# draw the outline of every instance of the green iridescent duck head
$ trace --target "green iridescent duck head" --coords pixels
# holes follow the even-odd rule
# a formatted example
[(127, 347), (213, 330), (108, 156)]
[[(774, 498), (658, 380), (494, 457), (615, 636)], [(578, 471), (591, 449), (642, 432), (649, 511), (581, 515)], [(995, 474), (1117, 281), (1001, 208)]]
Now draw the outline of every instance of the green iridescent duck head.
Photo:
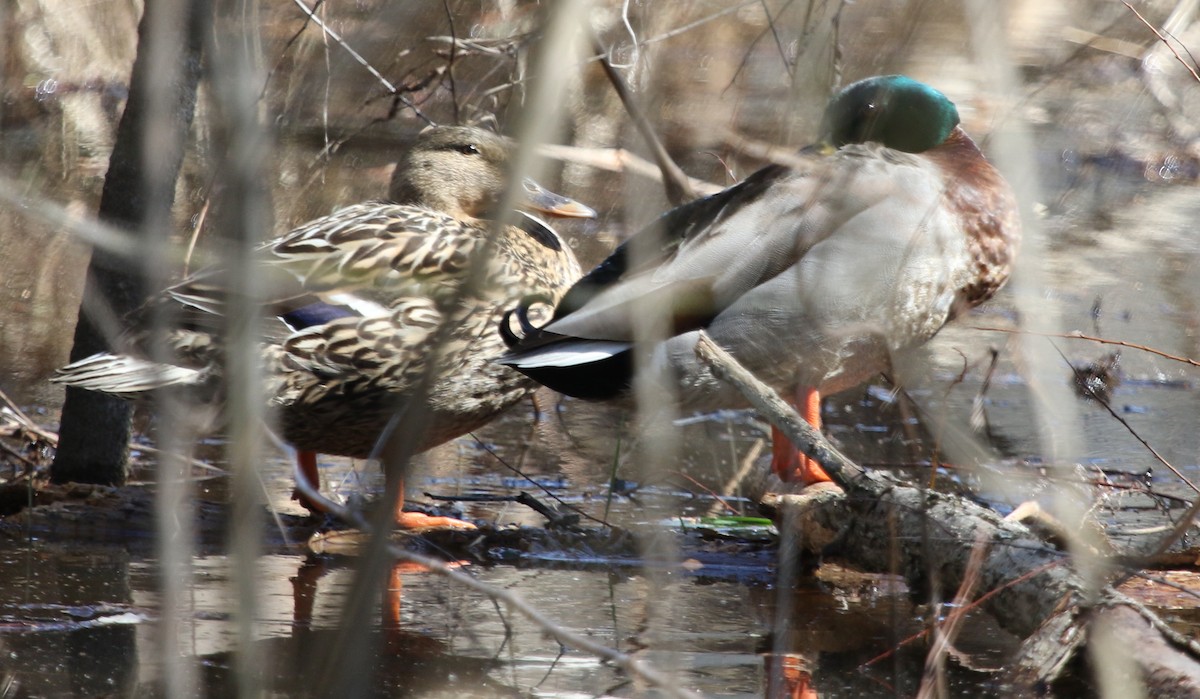
[(822, 138), (835, 147), (859, 143), (876, 142), (893, 149), (918, 154), (943, 143), (960, 122), (956, 106), (942, 93), (925, 84), (902, 75), (889, 75), (868, 78), (851, 84), (837, 94), (826, 109), (821, 128)]

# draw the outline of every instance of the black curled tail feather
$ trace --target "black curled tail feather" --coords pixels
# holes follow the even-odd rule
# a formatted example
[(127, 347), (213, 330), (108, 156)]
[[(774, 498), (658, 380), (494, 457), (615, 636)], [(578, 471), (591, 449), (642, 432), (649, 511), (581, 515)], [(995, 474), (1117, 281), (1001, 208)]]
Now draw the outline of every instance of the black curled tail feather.
[[(504, 342), (509, 350), (514, 350), (538, 339), (542, 332), (541, 328), (533, 324), (529, 318), (530, 309), (536, 304), (554, 305), (554, 299), (543, 293), (525, 295), (515, 308), (505, 311), (500, 321), (499, 331)], [(520, 334), (514, 332), (512, 322), (515, 317), (520, 330)]]
[[(548, 346), (562, 344), (567, 347), (576, 339), (552, 332), (536, 325), (529, 318), (530, 309), (536, 304), (552, 304), (553, 300), (543, 295), (535, 294), (523, 297), (516, 307), (505, 312), (500, 321), (499, 332), (509, 350), (508, 354), (496, 360), (541, 384), (566, 395), (591, 400), (603, 400), (615, 398), (631, 386), (634, 367), (632, 352), (628, 350), (618, 352), (609, 358), (567, 367), (528, 365), (520, 360), (522, 356)], [(519, 332), (514, 331), (514, 319)]]

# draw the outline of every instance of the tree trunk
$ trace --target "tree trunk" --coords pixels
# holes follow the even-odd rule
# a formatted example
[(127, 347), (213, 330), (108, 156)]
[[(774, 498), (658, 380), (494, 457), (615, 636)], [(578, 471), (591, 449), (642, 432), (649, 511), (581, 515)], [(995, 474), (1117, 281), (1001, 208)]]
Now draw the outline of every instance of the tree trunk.
[[(146, 242), (169, 233), (176, 180), (193, 116), (201, 67), (203, 29), (208, 19), (208, 5), (202, 0), (182, 0), (174, 27), (171, 3), (147, 2), (139, 27), (138, 53), (133, 66), (128, 99), (119, 124), (98, 213), (100, 219), (137, 233)], [(115, 485), (125, 484), (132, 410), (128, 401), (99, 393), (68, 387), (63, 408), (59, 446), (49, 475), (56, 484), (70, 481)], [(110, 349), (110, 338), (106, 338), (88, 310), (105, 305), (113, 317), (122, 318), (145, 300), (145, 273), (160, 271), (139, 269), (141, 260), (131, 260), (98, 248), (93, 251), (70, 359), (75, 361)]]

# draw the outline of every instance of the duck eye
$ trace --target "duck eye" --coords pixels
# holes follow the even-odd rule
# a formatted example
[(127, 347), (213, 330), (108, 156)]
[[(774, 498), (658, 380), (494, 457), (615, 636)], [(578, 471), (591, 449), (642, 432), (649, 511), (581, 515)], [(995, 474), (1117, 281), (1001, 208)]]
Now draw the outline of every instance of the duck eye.
[(476, 145), (472, 144), (465, 144), (457, 147), (458, 152), (464, 155), (476, 155), (480, 154), (480, 150)]

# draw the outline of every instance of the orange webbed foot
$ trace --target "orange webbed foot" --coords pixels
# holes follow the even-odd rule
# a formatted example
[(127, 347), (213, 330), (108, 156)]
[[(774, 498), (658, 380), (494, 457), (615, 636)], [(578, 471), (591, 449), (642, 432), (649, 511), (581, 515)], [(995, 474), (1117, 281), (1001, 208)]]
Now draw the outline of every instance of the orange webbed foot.
[(449, 529), (472, 530), (478, 528), (473, 523), (449, 517), (429, 515), (417, 512), (400, 511), (395, 514), (395, 524), (396, 528), (408, 531), (419, 531), (431, 529)]
[[(296, 456), (296, 481), (302, 480), (314, 490), (319, 491), (320, 487), (320, 479), (317, 462), (316, 453), (309, 451), (297, 451)], [(308, 497), (298, 487), (293, 491), (292, 498), (313, 515), (327, 514), (327, 510), (324, 506)]]
[[(783, 433), (772, 426), (772, 470), (784, 483), (798, 482), (805, 486), (832, 480), (816, 461), (797, 450)], [(817, 430), (821, 430), (820, 393), (815, 389), (802, 388), (797, 390), (793, 405), (805, 420)]]

